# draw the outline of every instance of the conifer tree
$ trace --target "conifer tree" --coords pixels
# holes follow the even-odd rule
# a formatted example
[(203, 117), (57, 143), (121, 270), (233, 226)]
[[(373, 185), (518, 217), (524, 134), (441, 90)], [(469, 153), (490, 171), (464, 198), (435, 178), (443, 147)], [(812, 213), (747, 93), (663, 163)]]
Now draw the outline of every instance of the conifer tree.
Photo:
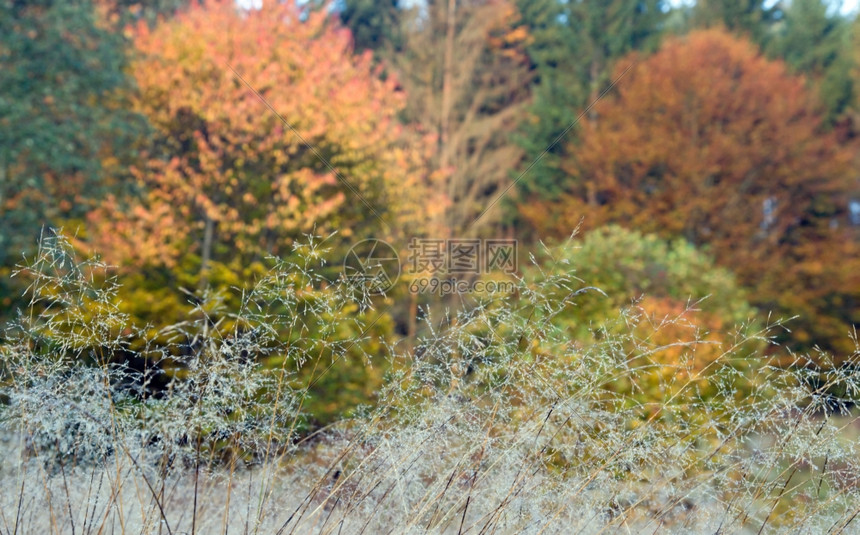
[[(126, 44), (123, 37), (103, 25), (92, 2), (85, 0), (73, 2), (48, 0), (29, 2), (2, 0), (0, 5), (0, 164), (0, 273), (5, 282), (9, 267), (21, 260), (21, 254), (32, 250), (43, 226), (60, 226), (65, 221), (82, 217), (98, 200), (119, 185), (108, 179), (112, 171), (128, 164), (133, 158), (137, 139), (146, 126), (140, 116), (128, 111), (126, 100), (133, 85), (127, 75)], [(0, 287), (0, 304), (9, 305), (16, 291)]]

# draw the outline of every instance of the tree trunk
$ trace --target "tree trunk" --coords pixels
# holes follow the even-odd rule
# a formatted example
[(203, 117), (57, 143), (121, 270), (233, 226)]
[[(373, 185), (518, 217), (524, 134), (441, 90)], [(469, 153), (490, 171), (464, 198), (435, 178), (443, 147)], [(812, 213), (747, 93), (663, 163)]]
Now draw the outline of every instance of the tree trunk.
[(455, 31), (455, 20), (456, 0), (448, 0), (448, 4), (446, 18), (446, 36), (444, 54), (443, 79), (440, 125), (440, 166), (444, 169), (450, 165), (449, 143), (450, 139), (450, 122), (451, 100), (453, 68), (453, 54)]
[[(439, 168), (446, 172), (451, 167), (450, 126), (450, 118), (452, 105), (453, 65), (453, 60), (455, 33), (456, 0), (448, 0), (446, 16), (446, 35), (444, 49), (444, 58), (439, 132), (440, 146)], [(449, 199), (454, 200), (456, 192), (456, 185), (451, 181), (448, 186)], [(446, 221), (450, 228), (451, 220)]]
[(209, 265), (211, 261), (214, 236), (214, 222), (208, 215), (204, 216), (205, 221), (204, 233), (201, 256), (202, 256), (201, 269), (200, 289), (205, 290), (209, 285), (208, 277)]

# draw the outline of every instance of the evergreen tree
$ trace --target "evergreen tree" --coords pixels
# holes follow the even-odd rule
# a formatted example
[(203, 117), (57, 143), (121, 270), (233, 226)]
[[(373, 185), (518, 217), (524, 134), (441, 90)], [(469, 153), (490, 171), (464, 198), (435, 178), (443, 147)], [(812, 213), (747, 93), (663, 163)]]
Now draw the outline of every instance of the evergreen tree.
[[(0, 118), (0, 272), (21, 259), (22, 252), (33, 246), (42, 225), (56, 225), (65, 220), (82, 217), (93, 203), (112, 184), (104, 179), (109, 168), (120, 168), (133, 154), (132, 149), (143, 125), (136, 115), (124, 109), (124, 96), (131, 87), (126, 71), (125, 39), (101, 25), (93, 4), (86, 0), (75, 2), (46, 0), (25, 2), (2, 0), (0, 6)], [(6, 293), (0, 300), (8, 305), (11, 301)]]
[(693, 11), (693, 25), (699, 27), (712, 27), (718, 25), (722, 25), (731, 32), (744, 35), (760, 45), (764, 44), (769, 38), (774, 27), (784, 16), (780, 3), (767, 0), (698, 0)]
[(850, 22), (837, 12), (830, 11), (828, 2), (821, 0), (793, 0), (786, 10), (784, 21), (779, 27), (769, 47), (769, 52), (783, 59), (798, 72), (807, 75), (818, 87), (818, 93), (825, 108), (827, 121), (831, 123), (838, 118), (853, 101), (854, 90), (851, 74), (854, 64), (850, 51)]
[(360, 52), (364, 50), (383, 51), (389, 52), (400, 49), (403, 44), (401, 29), (401, 21), (402, 13), (398, 7), (398, 0), (343, 0), (338, 7), (339, 15), (342, 23), (352, 31), (355, 51)]

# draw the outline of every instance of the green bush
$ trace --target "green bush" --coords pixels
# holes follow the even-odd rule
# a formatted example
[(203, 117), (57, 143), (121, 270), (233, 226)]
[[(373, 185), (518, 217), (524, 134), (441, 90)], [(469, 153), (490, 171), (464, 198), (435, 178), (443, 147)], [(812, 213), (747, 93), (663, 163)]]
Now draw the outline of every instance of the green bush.
[(563, 317), (569, 320), (577, 335), (589, 335), (589, 326), (606, 319), (620, 308), (631, 305), (644, 296), (652, 298), (667, 298), (683, 303), (689, 303), (697, 309), (720, 316), (727, 324), (744, 323), (757, 313), (748, 303), (745, 292), (738, 284), (730, 271), (716, 266), (712, 259), (699, 251), (691, 244), (681, 239), (669, 242), (655, 235), (646, 235), (614, 225), (610, 225), (551, 247), (545, 247), (536, 259), (539, 267), (526, 269), (526, 276), (554, 277), (573, 274), (583, 287), (594, 287), (600, 291), (585, 292), (577, 297), (574, 305)]
[(752, 387), (744, 377), (749, 360), (740, 358), (737, 368), (721, 357), (727, 352), (755, 355), (763, 352), (765, 339), (753, 334), (762, 330), (763, 323), (756, 321), (756, 311), (747, 301), (745, 293), (729, 271), (715, 266), (713, 261), (684, 240), (668, 242), (654, 235), (645, 235), (613, 225), (595, 230), (582, 237), (544, 248), (525, 271), (524, 278), (540, 282), (541, 296), (554, 324), (567, 332), (572, 340), (585, 348), (609, 340), (619, 359), (638, 373), (613, 382), (615, 389), (635, 394), (636, 402), (650, 404), (676, 396), (681, 400), (701, 402), (722, 395), (743, 396)]

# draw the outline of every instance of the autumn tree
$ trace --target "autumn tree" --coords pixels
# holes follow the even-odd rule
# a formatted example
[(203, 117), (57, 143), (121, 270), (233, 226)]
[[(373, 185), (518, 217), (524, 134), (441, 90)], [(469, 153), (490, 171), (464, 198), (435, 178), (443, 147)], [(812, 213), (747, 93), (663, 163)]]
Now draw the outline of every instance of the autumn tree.
[[(132, 168), (137, 194), (112, 197), (90, 216), (89, 241), (78, 245), (103, 254), (109, 263), (119, 265), (124, 285), (115, 300), (136, 325), (150, 325), (153, 338), (161, 341), (163, 327), (201, 315), (226, 338), (240, 327), (225, 311), (240, 305), (241, 297), (256, 281), (271, 275), (272, 255), (284, 260), (278, 283), (294, 282), (296, 296), (281, 296), (284, 315), (305, 314), (309, 317), (277, 335), (291, 344), (318, 345), (319, 366), (291, 362), (288, 355), (276, 355), (263, 364), (292, 366), (298, 386), (311, 384), (310, 370), (323, 371), (335, 358), (342, 359), (311, 389), (316, 399), (307, 406), (316, 416), (335, 413), (354, 402), (365, 402), (382, 377), (384, 362), (369, 367), (363, 349), (381, 355), (380, 344), (391, 331), (391, 316), (347, 301), (338, 311), (325, 309), (349, 244), (371, 236), (399, 243), (405, 232), (420, 233), (441, 201), (426, 182), (425, 139), (400, 123), (398, 115), (406, 100), (395, 78), (380, 79), (369, 53), (354, 55), (350, 33), (328, 12), (293, 3), (265, 2), (261, 10), (243, 10), (230, 0), (208, 0), (152, 28), (142, 20), (133, 32), (138, 56), (131, 68), (140, 90), (135, 106), (156, 129), (146, 153), (146, 164)], [(308, 236), (327, 237), (311, 251), (299, 254), (295, 248), (315, 239)], [(354, 336), (362, 339), (336, 354), (333, 343)]]
[(374, 75), (370, 55), (352, 55), (350, 35), (324, 11), (306, 10), (293, 4), (267, 3), (261, 10), (243, 11), (228, 1), (208, 1), (151, 30), (141, 23), (136, 30), (135, 43), (141, 57), (132, 68), (141, 92), (136, 105), (158, 130), (147, 166), (136, 171), (143, 198), (139, 203), (117, 199), (93, 218), (104, 231), (97, 231), (99, 250), (110, 252), (120, 261), (173, 267), (190, 256), (197, 257), (202, 277), (210, 262), (243, 265), (288, 252), (293, 239), (307, 232), (325, 235), (337, 230), (347, 240), (372, 232), (381, 238), (402, 227), (403, 218), (420, 227), (424, 201), (431, 198), (422, 186), (415, 149), (407, 146), (396, 115), (405, 101), (394, 79), (383, 81)]
[(717, 30), (705, 30), (668, 41), (655, 56), (637, 61), (615, 93), (597, 105), (600, 120), (590, 126), (564, 163), (567, 193), (559, 203), (525, 203), (520, 210), (541, 229), (567, 235), (583, 215), (590, 227), (612, 222), (665, 236), (680, 236), (709, 250), (721, 264), (735, 270), (741, 282), (752, 289), (752, 302), (764, 309), (803, 317), (793, 325), (792, 341), (802, 348), (818, 342), (825, 348), (847, 351), (848, 328), (859, 320), (857, 306), (857, 252), (846, 210), (846, 194), (854, 185), (851, 151), (838, 145), (833, 135), (822, 132), (822, 119), (803, 79), (789, 74), (784, 63), (766, 60), (750, 42)]
[(261, 271), (268, 256), (290, 256), (295, 240), (306, 241), (305, 235), (330, 236), (326, 246), (332, 263), (324, 268), (333, 279), (349, 244), (369, 236), (405, 243), (403, 233), (419, 234), (443, 203), (427, 181), (433, 179), (424, 162), (431, 157), (432, 140), (401, 125), (397, 115), (406, 102), (395, 78), (380, 79), (369, 54), (354, 55), (349, 32), (326, 12), (290, 3), (266, 3), (261, 10), (242, 11), (231, 1), (211, 1), (194, 6), (152, 29), (142, 20), (133, 34), (139, 57), (131, 69), (140, 87), (136, 107), (157, 129), (147, 151), (147, 165), (132, 168), (136, 195), (111, 197), (91, 214), (88, 249), (103, 254), (110, 263), (123, 266), (135, 295), (126, 295), (126, 310), (142, 322), (158, 325), (187, 316), (190, 298), (185, 294), (247, 286)]

